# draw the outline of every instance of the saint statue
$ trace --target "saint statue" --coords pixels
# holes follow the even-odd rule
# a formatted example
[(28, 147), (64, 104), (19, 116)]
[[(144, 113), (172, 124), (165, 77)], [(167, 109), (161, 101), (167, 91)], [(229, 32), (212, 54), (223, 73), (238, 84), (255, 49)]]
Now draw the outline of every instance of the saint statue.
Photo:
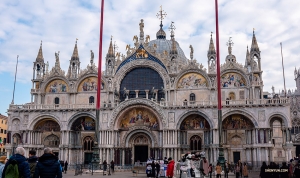
[(143, 20), (142, 18), (140, 24), (139, 22), (140, 29), (140, 33), (141, 33), (145, 32), (143, 31), (144, 25)]
[(91, 58), (90, 60), (91, 66), (94, 62), (94, 54), (92, 50), (90, 50), (91, 54)]

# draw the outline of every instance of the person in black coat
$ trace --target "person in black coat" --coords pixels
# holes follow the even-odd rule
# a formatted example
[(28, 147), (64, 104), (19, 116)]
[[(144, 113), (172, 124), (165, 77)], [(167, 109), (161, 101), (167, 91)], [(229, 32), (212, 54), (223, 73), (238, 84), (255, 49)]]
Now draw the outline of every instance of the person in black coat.
[(66, 161), (65, 160), (64, 167), (65, 175), (67, 172), (68, 166), (68, 162)]
[(288, 167), (286, 163), (287, 162), (283, 162), (281, 167), (279, 168), (287, 171), (285, 172), (280, 172), (280, 177), (282, 178), (286, 178), (284, 177), (288, 178), (289, 177), (288, 172)]
[(151, 177), (155, 177), (156, 172), (155, 171), (155, 165), (154, 161), (152, 161), (151, 166)]
[(52, 153), (52, 149), (50, 148), (45, 148), (44, 150), (44, 154), (40, 157), (36, 166), (36, 167), (33, 178), (54, 178), (62, 178), (62, 173), (61, 166), (59, 162), (57, 157)]
[(155, 166), (156, 170), (156, 178), (160, 177), (159, 176), (160, 169), (160, 165), (159, 162), (156, 162)]
[(26, 178), (30, 178), (30, 170), (29, 165), (25, 157), (24, 158), (25, 153), (25, 149), (22, 147), (17, 147), (15, 151), (15, 155), (11, 156), (9, 160), (7, 162), (3, 170), (2, 174), (2, 178), (5, 178), (5, 172), (9, 164), (11, 164), (12, 160), (16, 160), (18, 165), (18, 169), (20, 177)]
[(265, 169), (268, 169), (268, 165), (267, 167), (266, 162), (263, 162), (263, 165), (261, 166), (260, 177), (262, 178), (266, 178), (267, 176), (267, 172), (266, 174)]

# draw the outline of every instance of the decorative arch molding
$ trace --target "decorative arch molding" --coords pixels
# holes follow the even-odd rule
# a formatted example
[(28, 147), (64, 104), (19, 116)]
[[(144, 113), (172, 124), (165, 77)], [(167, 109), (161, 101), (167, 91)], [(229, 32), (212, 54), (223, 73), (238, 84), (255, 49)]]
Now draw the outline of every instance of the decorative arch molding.
[(135, 98), (134, 99), (130, 99), (121, 103), (118, 107), (116, 107), (112, 113), (110, 122), (109, 123), (108, 128), (113, 129), (115, 126), (115, 129), (119, 129), (117, 127), (117, 117), (119, 120), (118, 116), (120, 116), (124, 113), (130, 109), (134, 107), (143, 107), (152, 111), (155, 116), (156, 116), (160, 126), (160, 128), (158, 129), (162, 130), (165, 126), (166, 128), (167, 120), (167, 119), (161, 107), (156, 103), (152, 101), (147, 99)]
[(246, 87), (250, 87), (251, 85), (251, 83), (246, 73), (242, 70), (238, 68), (234, 69), (228, 69), (222, 70), (220, 76), (222, 76), (227, 73), (235, 73), (239, 74), (243, 77), (244, 77), (245, 80), (247, 84), (246, 83)]
[(47, 79), (44, 83), (41, 89), (42, 92), (47, 93), (46, 91), (46, 87), (54, 80), (62, 80), (66, 83), (69, 90), (70, 92), (70, 87), (69, 82), (67, 78), (63, 76), (54, 76), (56, 77), (51, 77), (47, 78)]
[(153, 61), (144, 59), (138, 59), (134, 61), (136, 62), (130, 62), (126, 64), (121, 68), (119, 69), (115, 75), (114, 86), (115, 87), (120, 86), (123, 79), (126, 75), (129, 72), (133, 69), (135, 68), (144, 67), (144, 68), (147, 67), (152, 69), (159, 73), (164, 83), (164, 88), (168, 88), (166, 87), (170, 80), (169, 74), (167, 72), (161, 65)]
[(242, 115), (248, 118), (253, 124), (255, 128), (258, 128), (259, 127), (254, 115), (252, 113), (245, 111), (247, 110), (238, 109), (233, 110), (235, 111), (231, 111), (229, 110), (224, 112), (222, 116), (223, 120), (222, 118), (222, 122), (229, 116), (234, 114), (241, 115)]
[(136, 134), (144, 133), (145, 134), (149, 137), (150, 137), (151, 140), (150, 141), (152, 147), (158, 147), (158, 143), (156, 138), (155, 136), (149, 128), (144, 126), (136, 126), (132, 127), (127, 131), (122, 140), (121, 145), (121, 146), (126, 147), (128, 147), (130, 139), (132, 139), (130, 138)]
[[(138, 132), (140, 133), (137, 133), (132, 136), (131, 137), (128, 141), (128, 146), (131, 141), (131, 144), (139, 145), (143, 145), (148, 144), (148, 145), (152, 144), (152, 141), (150, 137), (148, 137), (150, 136), (144, 133)], [(148, 141), (147, 143), (140, 143), (136, 144), (135, 142), (137, 138), (141, 138), (139, 137), (146, 137)]]
[(94, 120), (96, 120), (96, 115), (94, 113), (90, 112), (80, 112), (73, 114), (69, 119), (67, 122), (67, 130), (71, 130), (72, 124), (79, 118), (83, 116), (88, 116), (92, 118)]
[[(78, 88), (81, 83), (82, 82), (86, 79), (90, 77), (94, 77), (98, 78), (98, 77), (97, 73), (89, 73), (91, 74), (83, 75), (81, 76), (76, 83), (74, 87), (77, 92), (78, 90)], [(103, 76), (102, 74), (101, 80), (104, 84), (104, 89), (102, 89), (106, 91), (107, 89), (108, 84), (106, 80)]]
[(210, 80), (210, 79), (205, 71), (198, 69), (188, 69), (190, 70), (185, 70), (179, 73), (176, 78), (174, 83), (174, 87), (175, 85), (177, 88), (179, 80), (185, 75), (189, 73), (197, 73), (201, 75), (206, 79), (207, 83), (207, 87), (203, 87), (206, 88), (212, 88), (212, 84)]
[(58, 126), (59, 124), (61, 131), (63, 127), (63, 126), (58, 117), (52, 114), (48, 114), (50, 113), (46, 114), (41, 114), (33, 118), (32, 119), (30, 123), (28, 124), (28, 128), (29, 130), (33, 130), (35, 125), (39, 122), (44, 119), (51, 119), (58, 123)]
[(269, 115), (271, 116), (268, 116), (269, 120), (268, 118), (268, 122), (271, 128), (271, 125), (274, 121), (276, 118), (280, 118), (281, 120), (282, 127), (291, 127), (290, 123), (289, 123), (287, 118), (289, 118), (283, 113), (279, 112), (275, 112)]
[(209, 114), (202, 111), (194, 110), (188, 110), (190, 111), (186, 111), (183, 113), (178, 117), (179, 119), (176, 126), (176, 129), (180, 129), (180, 126), (181, 124), (184, 120), (185, 119), (189, 116), (193, 114), (196, 114), (201, 116), (206, 119), (206, 120), (209, 124), (211, 129), (214, 128), (215, 125), (214, 124), (211, 119), (210, 120), (208, 116)]

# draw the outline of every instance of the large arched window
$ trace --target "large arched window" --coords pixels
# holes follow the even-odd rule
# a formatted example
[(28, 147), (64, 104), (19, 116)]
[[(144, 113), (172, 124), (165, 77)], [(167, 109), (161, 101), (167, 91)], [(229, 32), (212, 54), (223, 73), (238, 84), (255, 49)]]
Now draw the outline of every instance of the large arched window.
[(44, 141), (44, 145), (50, 147), (58, 147), (60, 142), (59, 139), (59, 137), (53, 134), (52, 134), (48, 136), (47, 136)]
[(149, 92), (148, 99), (152, 98), (151, 97), (151, 91), (153, 88), (158, 90), (157, 95), (157, 100), (160, 101), (162, 97), (163, 98), (164, 98), (164, 94), (163, 90), (164, 84), (162, 79), (158, 72), (150, 68), (135, 68), (126, 74), (121, 83), (120, 90), (120, 99), (121, 101), (125, 100), (126, 96), (124, 89), (129, 90), (128, 97), (129, 98), (136, 98), (136, 94), (135, 90), (139, 90), (138, 97), (141, 98), (146, 98), (146, 92), (144, 91), (148, 90)]
[(193, 150), (197, 151), (201, 150), (201, 140), (200, 136), (196, 135), (195, 135), (191, 137), (190, 142), (190, 150)]
[(89, 137), (85, 137), (84, 142), (84, 150), (87, 151), (92, 151), (92, 150), (94, 146), (94, 142), (92, 138), (93, 137), (87, 136)]
[(59, 98), (57, 96), (54, 100), (54, 102), (57, 106), (59, 103)]
[(190, 101), (195, 101), (196, 99), (196, 97), (194, 93), (191, 93), (190, 96)]
[(94, 96), (90, 96), (89, 99), (89, 104), (93, 104), (94, 102)]

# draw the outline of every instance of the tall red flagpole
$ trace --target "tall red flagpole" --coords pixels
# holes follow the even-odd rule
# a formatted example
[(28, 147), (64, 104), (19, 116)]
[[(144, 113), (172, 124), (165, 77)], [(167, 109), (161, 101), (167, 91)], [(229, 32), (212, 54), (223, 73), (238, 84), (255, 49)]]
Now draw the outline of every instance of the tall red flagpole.
[(99, 131), (100, 107), (101, 100), (100, 99), (101, 88), (102, 82), (101, 78), (102, 70), (101, 72), (102, 64), (102, 50), (103, 32), (103, 25), (104, 7), (104, 0), (101, 1), (101, 6), (100, 25), (100, 30), (99, 49), (98, 68), (97, 90), (96, 111), (95, 130), (96, 141), (94, 142), (92, 163), (92, 176), (94, 171), (94, 165), (96, 170), (97, 169), (99, 165), (100, 160), (99, 157), (101, 158), (101, 155), (99, 155), (99, 147), (98, 144), (100, 139), (99, 135)]
[(220, 71), (220, 60), (219, 35), (218, 16), (218, 0), (215, 0), (215, 5), (216, 31), (216, 44), (217, 62), (217, 84), (218, 102), (218, 123), (219, 141), (219, 156), (218, 160), (222, 166), (223, 167), (225, 161), (224, 157), (224, 153), (222, 143), (222, 111), (221, 96), (221, 92)]

